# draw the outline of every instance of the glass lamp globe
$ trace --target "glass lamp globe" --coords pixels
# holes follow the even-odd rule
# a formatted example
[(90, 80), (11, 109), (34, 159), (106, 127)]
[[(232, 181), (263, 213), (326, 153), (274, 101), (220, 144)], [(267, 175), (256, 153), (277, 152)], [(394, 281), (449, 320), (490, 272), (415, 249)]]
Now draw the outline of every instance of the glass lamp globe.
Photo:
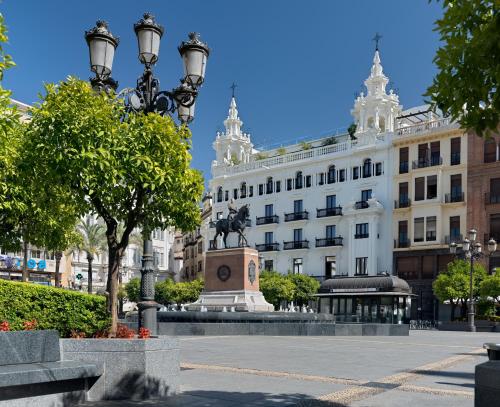
[(157, 62), (159, 54), (160, 42), (162, 36), (164, 32), (164, 28), (160, 25), (156, 23), (154, 16), (150, 13), (145, 13), (142, 19), (137, 22), (134, 26), (134, 30), (138, 39), (139, 55), (139, 60), (148, 67), (155, 64)]
[(100, 19), (91, 30), (85, 32), (85, 36), (89, 49), (91, 71), (93, 71), (99, 79), (107, 79), (111, 74), (115, 51), (119, 43), (119, 38), (112, 35), (108, 30), (108, 26), (106, 22)]
[(191, 122), (194, 118), (195, 104), (194, 102), (191, 106), (185, 106), (181, 104), (179, 104), (177, 109), (178, 111), (178, 117), (181, 122), (187, 124)]
[(195, 88), (201, 86), (204, 80), (207, 61), (210, 51), (207, 45), (199, 39), (199, 34), (193, 32), (189, 34), (189, 40), (185, 42), (182, 42), (178, 49), (184, 64), (184, 78), (187, 83)]
[(449, 247), (451, 255), (452, 254), (456, 254), (457, 246), (458, 245), (454, 242), (452, 242)]
[(488, 251), (491, 253), (495, 252), (497, 248), (497, 243), (492, 237), (488, 242)]
[(468, 251), (470, 250), (470, 244), (471, 244), (470, 240), (466, 238), (465, 240), (464, 238), (463, 245), (463, 250), (467, 252)]
[(475, 241), (477, 236), (477, 232), (476, 229), (471, 229), (469, 232), (469, 240), (471, 241)]

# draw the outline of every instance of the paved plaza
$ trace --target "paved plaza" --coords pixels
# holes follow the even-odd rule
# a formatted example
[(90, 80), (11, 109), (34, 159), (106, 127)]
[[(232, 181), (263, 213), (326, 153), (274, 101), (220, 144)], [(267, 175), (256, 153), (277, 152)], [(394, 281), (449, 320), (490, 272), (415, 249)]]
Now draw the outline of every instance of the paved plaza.
[[(410, 401), (412, 407), (428, 406), (473, 407), (474, 383), (474, 366), (487, 360), (486, 353), (482, 348), (484, 342), (499, 341), (500, 335), (493, 333), (478, 333), (426, 331), (412, 331), (409, 337), (283, 337), (241, 336), (181, 337), (181, 395), (167, 402), (128, 403), (127, 406), (191, 406), (195, 407), (264, 406), (274, 407), (291, 405), (313, 406), (399, 407)], [(124, 402), (91, 403), (94, 406), (125, 406)]]

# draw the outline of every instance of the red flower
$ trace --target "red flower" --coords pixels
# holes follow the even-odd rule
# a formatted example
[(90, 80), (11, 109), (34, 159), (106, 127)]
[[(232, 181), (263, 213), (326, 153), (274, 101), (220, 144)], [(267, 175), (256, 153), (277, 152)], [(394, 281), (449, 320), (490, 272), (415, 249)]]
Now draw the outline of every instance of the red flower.
[(147, 339), (151, 337), (151, 333), (149, 329), (142, 327), (139, 329), (138, 336), (141, 339)]
[(118, 324), (116, 334), (116, 338), (129, 339), (131, 339), (135, 337), (135, 332), (134, 330), (127, 327), (126, 325), (122, 324)]
[(23, 324), (24, 330), (36, 330), (37, 326), (37, 321), (34, 319), (30, 321), (24, 321)]
[(10, 325), (8, 321), (2, 321), (0, 324), (0, 331), (10, 331)]

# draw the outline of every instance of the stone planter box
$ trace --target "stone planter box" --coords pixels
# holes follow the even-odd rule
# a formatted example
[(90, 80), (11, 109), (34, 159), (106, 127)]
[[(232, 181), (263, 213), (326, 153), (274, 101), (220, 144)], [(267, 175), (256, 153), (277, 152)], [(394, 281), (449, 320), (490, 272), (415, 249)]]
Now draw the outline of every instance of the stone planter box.
[(140, 339), (61, 339), (61, 352), (64, 360), (71, 360), (103, 364), (104, 373), (92, 386), (88, 391), (87, 396), (88, 401), (118, 399), (143, 400), (150, 399), (163, 399), (179, 391), (180, 358), (179, 343), (178, 338), (163, 337), (162, 338)]

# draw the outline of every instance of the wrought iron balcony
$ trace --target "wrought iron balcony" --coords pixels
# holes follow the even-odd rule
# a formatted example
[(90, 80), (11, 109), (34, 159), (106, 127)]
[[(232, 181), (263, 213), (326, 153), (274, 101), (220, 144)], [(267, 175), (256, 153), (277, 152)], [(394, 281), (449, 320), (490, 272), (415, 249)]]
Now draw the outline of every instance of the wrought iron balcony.
[(367, 201), (365, 200), (361, 200), (363, 201), (357, 201), (355, 204), (355, 209), (364, 209), (369, 208), (369, 205)]
[(401, 174), (408, 173), (409, 165), (408, 166), (408, 161), (403, 161), (405, 162), (400, 162), (399, 167), (399, 173)]
[(341, 216), (342, 214), (342, 207), (338, 206), (338, 207), (325, 208), (321, 209), (317, 209), (317, 218), (327, 217), (334, 216)]
[(256, 244), (256, 249), (261, 252), (268, 251), (278, 251), (279, 249), (279, 243), (266, 243), (262, 244)]
[(307, 240), (302, 240), (298, 241), (293, 241), (283, 242), (283, 248), (284, 250), (303, 249), (308, 249), (309, 247), (309, 241)]
[(499, 204), (500, 202), (500, 194), (496, 193), (490, 194), (492, 193), (485, 193), (485, 204)]
[(307, 220), (309, 215), (308, 211), (303, 211), (299, 212), (296, 212), (285, 214), (285, 222), (300, 220)]
[(459, 153), (453, 153), (451, 154), (450, 163), (452, 165), (459, 165), (461, 161), (461, 154)]
[(355, 234), (354, 238), (357, 239), (362, 239), (367, 238), (369, 237), (369, 233), (362, 233), (358, 234)]
[(434, 231), (427, 231), (426, 234), (426, 241), (436, 241), (436, 232)]
[(270, 215), (272, 216), (256, 217), (256, 225), (262, 225), (266, 224), (279, 223), (279, 216), (277, 215)]
[(464, 200), (464, 192), (456, 193), (449, 193), (445, 194), (445, 203), (463, 202)]
[(406, 197), (400, 197), (399, 200), (395, 200), (394, 203), (394, 208), (396, 209), (403, 208), (407, 208), (411, 206), (411, 199), (410, 199)]
[(316, 247), (340, 246), (343, 246), (343, 237), (339, 236), (340, 237), (326, 238), (316, 238)]
[(459, 235), (446, 235), (445, 238), (445, 244), (452, 244), (450, 243), (462, 244), (463, 240), (463, 236), (461, 234)]
[(416, 160), (415, 159), (412, 163), (412, 168), (414, 169), (432, 167), (430, 166), (435, 166), (442, 165), (442, 157), (440, 156), (433, 156), (431, 157), (423, 158)]
[(401, 238), (399, 239), (395, 239), (394, 242), (394, 248), (406, 248), (410, 247), (411, 243), (412, 242), (408, 239), (405, 239)]

